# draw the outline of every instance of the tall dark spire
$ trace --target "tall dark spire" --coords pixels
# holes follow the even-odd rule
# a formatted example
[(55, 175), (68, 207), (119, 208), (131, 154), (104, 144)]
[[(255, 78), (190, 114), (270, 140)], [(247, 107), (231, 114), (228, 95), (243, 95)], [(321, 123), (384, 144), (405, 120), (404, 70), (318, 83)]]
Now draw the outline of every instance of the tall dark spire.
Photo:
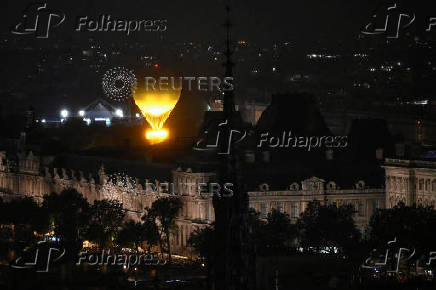
[[(233, 55), (233, 51), (231, 47), (231, 30), (232, 24), (230, 20), (230, 12), (231, 10), (229, 5), (226, 5), (225, 10), (226, 8), (226, 20), (224, 24), (226, 31), (226, 49), (224, 53), (226, 58), (224, 63), (225, 69), (225, 77), (233, 78), (233, 68), (234, 64), (231, 59), (232, 55)], [(227, 118), (231, 117), (235, 111), (234, 93), (233, 90), (224, 90), (223, 110)]]

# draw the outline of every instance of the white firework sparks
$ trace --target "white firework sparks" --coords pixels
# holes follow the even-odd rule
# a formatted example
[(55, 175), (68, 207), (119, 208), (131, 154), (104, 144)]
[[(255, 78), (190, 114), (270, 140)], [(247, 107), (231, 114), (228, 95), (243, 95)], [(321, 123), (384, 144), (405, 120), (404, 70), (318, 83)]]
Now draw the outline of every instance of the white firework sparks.
[(102, 189), (102, 193), (104, 198), (110, 200), (115, 200), (123, 204), (124, 208), (125, 207), (133, 206), (134, 203), (138, 194), (136, 182), (134, 179), (123, 173), (116, 173), (108, 176), (107, 180)]
[(118, 102), (122, 102), (128, 100), (132, 95), (136, 89), (137, 84), (137, 80), (133, 71), (127, 69), (123, 67), (116, 67), (109, 70), (104, 74), (102, 81), (102, 85), (104, 92), (108, 98), (114, 101)]

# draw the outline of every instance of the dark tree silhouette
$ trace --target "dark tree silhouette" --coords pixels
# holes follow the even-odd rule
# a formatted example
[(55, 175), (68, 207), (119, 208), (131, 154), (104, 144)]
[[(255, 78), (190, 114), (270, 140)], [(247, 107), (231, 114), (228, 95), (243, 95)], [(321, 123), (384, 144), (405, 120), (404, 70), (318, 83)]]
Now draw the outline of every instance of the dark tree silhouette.
[(133, 220), (127, 220), (122, 227), (117, 236), (116, 243), (121, 246), (126, 247), (137, 249), (138, 247), (142, 245), (142, 242), (147, 240), (147, 236), (145, 235), (144, 224), (137, 222)]
[(122, 203), (115, 200), (108, 200), (96, 200), (91, 207), (91, 217), (90, 221), (89, 230), (87, 236), (90, 240), (98, 242), (99, 246), (103, 248), (107, 246), (112, 246), (113, 239), (115, 239), (119, 229), (122, 225), (126, 214), (124, 209)]
[(261, 254), (275, 254), (284, 253), (291, 247), (297, 236), (296, 226), (291, 224), (290, 219), (288, 215), (277, 210), (273, 209), (267, 216), (267, 221), (263, 222), (259, 220), (255, 221), (258, 216), (252, 216), (251, 222), (253, 229), (252, 233), (254, 242), (255, 242), (257, 252)]
[(414, 205), (412, 206), (407, 206), (403, 203), (400, 203), (394, 207), (389, 209), (378, 209), (371, 218), (369, 226), (370, 234), (370, 241), (372, 246), (379, 249), (384, 247), (388, 241), (396, 239), (399, 243), (403, 244), (409, 248), (414, 248), (419, 252), (427, 253), (434, 250), (436, 242), (436, 235), (432, 229), (436, 227), (436, 211), (431, 207), (426, 207)]
[(350, 205), (343, 205), (338, 207), (334, 205), (322, 205), (317, 201), (310, 202), (307, 208), (301, 215), (297, 222), (297, 226), (300, 233), (300, 245), (307, 251), (318, 251), (322, 249), (326, 250), (331, 253), (342, 253), (346, 254), (351, 252), (360, 239), (360, 233), (356, 227), (353, 220), (354, 208)]
[(182, 207), (182, 203), (179, 198), (171, 197), (166, 197), (164, 198), (160, 198), (153, 202), (151, 208), (145, 208), (146, 214), (144, 215), (145, 219), (149, 219), (154, 220), (158, 225), (161, 248), (162, 250), (163, 240), (164, 238), (165, 240), (168, 251), (168, 258), (171, 263), (171, 255), (170, 234), (177, 232), (177, 227), (175, 221), (177, 215), (179, 211)]
[(84, 197), (74, 189), (66, 189), (59, 194), (53, 193), (44, 196), (43, 206), (49, 213), (55, 235), (60, 238), (60, 242), (64, 245), (66, 251), (65, 256), (71, 260), (74, 260), (82, 246), (83, 241), (88, 230), (90, 217), (91, 216), (90, 205)]

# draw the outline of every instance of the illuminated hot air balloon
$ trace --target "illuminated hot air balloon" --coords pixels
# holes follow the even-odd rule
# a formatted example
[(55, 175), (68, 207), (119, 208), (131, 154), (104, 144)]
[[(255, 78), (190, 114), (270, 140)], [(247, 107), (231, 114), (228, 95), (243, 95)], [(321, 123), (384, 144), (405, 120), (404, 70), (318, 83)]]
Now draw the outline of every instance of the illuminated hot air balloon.
[(158, 143), (164, 141), (168, 136), (168, 131), (162, 127), (167, 120), (178, 101), (180, 97), (181, 90), (164, 90), (162, 91), (154, 90), (152, 91), (138, 92), (134, 94), (134, 98), (135, 102), (150, 125), (152, 129), (146, 132), (146, 139), (153, 143)]

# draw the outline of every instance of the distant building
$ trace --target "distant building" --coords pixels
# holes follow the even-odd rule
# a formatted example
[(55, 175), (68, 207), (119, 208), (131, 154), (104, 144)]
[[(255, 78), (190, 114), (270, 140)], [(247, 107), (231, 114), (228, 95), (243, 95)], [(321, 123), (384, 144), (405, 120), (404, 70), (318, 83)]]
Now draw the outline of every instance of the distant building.
[[(355, 210), (354, 219), (358, 228), (363, 231), (367, 225), (373, 212), (378, 208), (389, 208), (402, 201), (409, 205), (414, 203), (435, 206), (436, 197), (436, 162), (428, 162), (386, 159), (386, 188), (369, 188), (363, 180), (356, 182), (352, 188), (340, 188), (335, 181), (328, 181), (315, 177), (292, 183), (282, 190), (272, 190), (269, 184), (263, 183), (259, 184), (257, 189), (249, 190), (249, 206), (259, 212), (264, 219), (274, 208), (288, 215), (294, 223), (311, 201), (316, 200), (324, 204), (352, 204)], [(138, 221), (144, 213), (144, 208), (160, 197), (170, 196), (166, 191), (151, 192), (148, 180), (135, 179), (133, 184), (121, 186), (110, 180), (103, 167), (95, 174), (67, 169), (49, 168), (41, 168), (39, 157), (30, 152), (26, 154), (20, 153), (17, 157), (17, 163), (8, 160), (6, 152), (2, 151), (0, 155), (0, 196), (5, 200), (19, 197), (29, 196), (40, 202), (44, 194), (59, 192), (67, 188), (74, 188), (91, 202), (107, 198), (120, 200), (127, 211), (127, 216)], [(188, 255), (191, 253), (187, 242), (192, 231), (199, 227), (203, 227), (212, 224), (215, 218), (211, 192), (207, 190), (204, 194), (198, 194), (198, 183), (212, 183), (216, 178), (216, 172), (193, 171), (190, 167), (185, 170), (179, 168), (172, 172), (174, 188), (174, 194), (182, 198), (183, 206), (176, 221), (179, 231), (171, 240), (177, 253)], [(154, 181), (154, 185), (159, 185), (159, 181)]]
[(99, 98), (94, 101), (87, 106), (82, 110), (78, 111), (77, 117), (83, 118), (88, 124), (93, 123), (100, 122), (104, 122), (108, 125), (110, 125), (113, 119), (116, 118), (120, 119), (126, 117), (125, 114), (127, 112), (120, 107), (116, 107), (104, 100)]
[(407, 160), (395, 159), (386, 159), (384, 166), (386, 173), (386, 203), (387, 207), (392, 207), (401, 202), (402, 202), (409, 206), (415, 204), (435, 207), (436, 203), (436, 162), (432, 161)]

